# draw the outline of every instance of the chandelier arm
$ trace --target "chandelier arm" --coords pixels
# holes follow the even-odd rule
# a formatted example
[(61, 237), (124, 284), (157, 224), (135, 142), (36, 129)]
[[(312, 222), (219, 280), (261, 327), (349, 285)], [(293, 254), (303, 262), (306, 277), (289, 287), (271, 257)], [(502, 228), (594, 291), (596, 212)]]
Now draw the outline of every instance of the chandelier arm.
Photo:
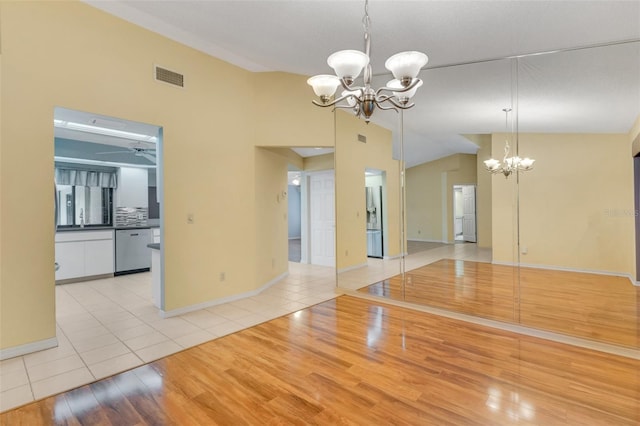
[(338, 98), (337, 98), (330, 102), (325, 104), (323, 103), (317, 102), (316, 100), (312, 100), (313, 104), (318, 106), (325, 107), (333, 106), (349, 97), (354, 96), (360, 102), (362, 102), (360, 98), (352, 94), (347, 94), (349, 95), (342, 96)]
[(393, 110), (397, 112), (398, 112), (398, 109), (394, 106), (386, 106), (382, 104), (380, 104), (376, 99), (375, 103), (377, 108), (381, 110)]
[(360, 90), (361, 92), (364, 91), (364, 87), (360, 86), (352, 86), (348, 84), (344, 77), (339, 79), (342, 87), (346, 90), (351, 91), (356, 91)]
[(412, 89), (422, 81), (422, 80), (418, 78), (414, 78), (410, 84), (406, 87), (402, 88), (391, 88), (386, 86), (379, 88), (376, 92), (376, 96), (377, 96), (382, 92), (384, 91), (400, 93), (406, 92)]
[(355, 111), (357, 109), (353, 106), (347, 105), (335, 105), (335, 109), (351, 109)]
[(328, 107), (333, 106), (338, 102), (344, 99), (346, 97), (342, 97), (338, 99), (336, 99), (334, 100), (325, 104), (326, 103), (317, 102), (316, 100), (312, 100), (312, 103), (317, 106), (324, 107)]
[[(382, 100), (378, 100), (377, 103), (389, 102), (394, 105), (395, 108), (403, 109), (404, 110), (412, 108), (415, 104), (414, 103), (408, 104), (403, 105), (396, 102), (395, 98), (391, 97), (387, 97), (386, 99)], [(380, 108), (383, 109), (385, 108)]]

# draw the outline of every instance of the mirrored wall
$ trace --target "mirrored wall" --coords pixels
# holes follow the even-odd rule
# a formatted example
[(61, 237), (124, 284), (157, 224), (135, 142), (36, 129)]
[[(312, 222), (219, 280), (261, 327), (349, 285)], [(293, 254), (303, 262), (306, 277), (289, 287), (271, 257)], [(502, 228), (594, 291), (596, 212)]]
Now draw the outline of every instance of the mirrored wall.
[[(415, 108), (401, 113), (376, 111), (387, 116), (370, 126), (341, 110), (336, 112), (336, 218), (338, 287), (361, 294), (404, 301), (425, 306), (631, 348), (640, 348), (640, 289), (636, 284), (636, 217), (633, 148), (633, 129), (640, 117), (640, 42), (627, 43), (425, 70), (421, 74), (424, 83)], [(532, 170), (505, 175), (486, 171), (484, 160), (515, 157), (536, 159)], [(385, 75), (374, 84), (384, 86)], [(424, 127), (434, 130), (425, 135)]]

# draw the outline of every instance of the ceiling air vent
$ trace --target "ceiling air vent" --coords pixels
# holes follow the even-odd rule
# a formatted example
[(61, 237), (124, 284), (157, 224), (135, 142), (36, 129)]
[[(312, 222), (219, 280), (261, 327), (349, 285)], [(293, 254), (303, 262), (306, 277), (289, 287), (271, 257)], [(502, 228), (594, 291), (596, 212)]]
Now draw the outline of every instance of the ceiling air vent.
[(184, 87), (184, 75), (155, 65), (155, 80), (160, 81), (180, 87)]
[(359, 134), (358, 135), (358, 141), (364, 143), (368, 142), (367, 141), (367, 139), (365, 135)]

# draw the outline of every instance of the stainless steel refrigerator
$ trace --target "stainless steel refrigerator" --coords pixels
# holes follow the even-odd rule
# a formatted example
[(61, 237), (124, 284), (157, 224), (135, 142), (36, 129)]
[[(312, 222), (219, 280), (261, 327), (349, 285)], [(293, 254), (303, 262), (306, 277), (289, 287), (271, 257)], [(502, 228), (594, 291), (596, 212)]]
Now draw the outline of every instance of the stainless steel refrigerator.
[(383, 225), (382, 198), (382, 186), (370, 186), (366, 188), (366, 202), (367, 238), (367, 253), (368, 257), (383, 258)]

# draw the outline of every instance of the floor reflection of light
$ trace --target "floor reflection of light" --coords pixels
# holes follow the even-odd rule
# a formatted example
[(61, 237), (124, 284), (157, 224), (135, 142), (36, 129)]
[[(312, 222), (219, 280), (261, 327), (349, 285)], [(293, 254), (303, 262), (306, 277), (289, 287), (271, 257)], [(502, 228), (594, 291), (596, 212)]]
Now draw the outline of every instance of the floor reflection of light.
[[(93, 389), (82, 392), (77, 392), (64, 394), (56, 398), (53, 413), (56, 424), (66, 424), (68, 419), (84, 412), (85, 413), (95, 409), (100, 405), (109, 405), (131, 395), (140, 393), (140, 386), (127, 386), (126, 383), (129, 383), (130, 379), (125, 379), (120, 383), (116, 384), (112, 383), (105, 385), (106, 389), (97, 390)], [(157, 373), (145, 375), (143, 383), (150, 393), (163, 389), (163, 379), (161, 375)], [(117, 386), (118, 392), (112, 392), (110, 388)], [(118, 382), (118, 376), (114, 376), (114, 380)]]
[(456, 277), (460, 277), (464, 276), (464, 273), (465, 265), (463, 260), (456, 260), (455, 263), (455, 271)]
[(490, 388), (489, 391), (489, 396), (487, 400), (486, 404), (492, 412), (498, 412), (500, 409), (501, 391), (498, 389)]
[(293, 313), (293, 318), (297, 320), (299, 320), (303, 315), (303, 311), (301, 310)]
[[(521, 397), (518, 392), (509, 392), (509, 399), (504, 407), (504, 413), (510, 420), (532, 420), (535, 416), (535, 407), (529, 402), (521, 399)], [(489, 388), (486, 404), (490, 411), (497, 413), (501, 412), (501, 408), (503, 407), (502, 392), (496, 388)]]
[(367, 347), (373, 347), (376, 343), (383, 333), (382, 325), (383, 321), (383, 313), (384, 311), (382, 307), (376, 307), (372, 310), (374, 311), (372, 317), (369, 322), (369, 327), (367, 333)]

